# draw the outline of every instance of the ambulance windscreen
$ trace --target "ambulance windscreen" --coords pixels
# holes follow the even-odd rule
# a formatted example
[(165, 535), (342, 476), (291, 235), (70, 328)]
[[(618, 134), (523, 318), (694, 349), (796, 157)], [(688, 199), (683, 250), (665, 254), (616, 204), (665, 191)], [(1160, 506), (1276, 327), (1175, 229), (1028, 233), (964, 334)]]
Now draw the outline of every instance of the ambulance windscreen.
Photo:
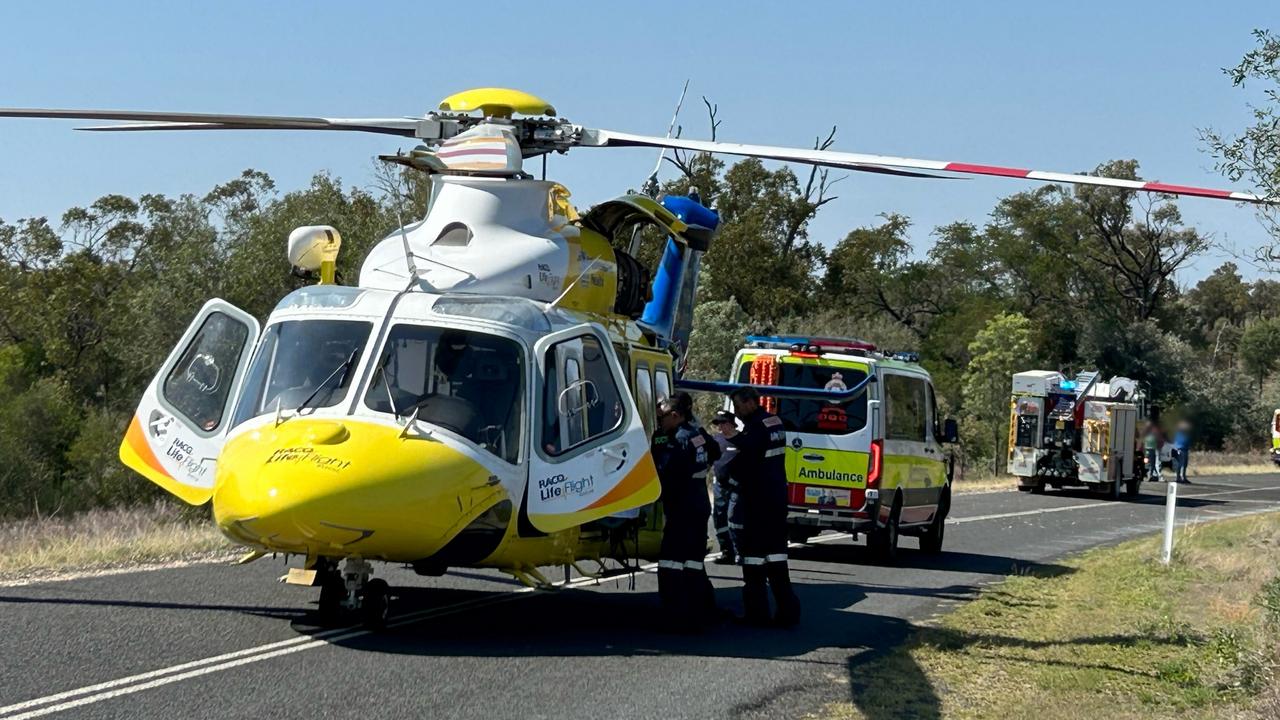
[[(817, 400), (777, 398), (777, 413), (788, 431), (830, 435), (845, 435), (865, 428), (867, 412), (867, 395), (863, 393), (853, 400), (841, 403)], [(785, 362), (779, 362), (778, 385), (811, 389), (846, 390), (860, 384), (867, 376), (863, 370), (853, 368)], [(739, 368), (738, 383), (749, 383), (751, 363), (747, 362)]]

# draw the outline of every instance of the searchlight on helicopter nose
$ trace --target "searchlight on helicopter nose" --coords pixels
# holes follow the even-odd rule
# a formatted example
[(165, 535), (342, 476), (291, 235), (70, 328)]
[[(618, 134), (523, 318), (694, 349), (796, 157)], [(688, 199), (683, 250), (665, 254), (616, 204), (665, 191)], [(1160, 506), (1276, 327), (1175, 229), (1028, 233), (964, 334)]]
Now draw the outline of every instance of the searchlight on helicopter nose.
[(334, 227), (326, 225), (306, 226), (297, 228), (290, 233), (287, 243), (287, 256), (292, 267), (306, 273), (319, 272), (321, 284), (331, 284), (335, 283), (336, 262), (341, 246), (341, 236)]

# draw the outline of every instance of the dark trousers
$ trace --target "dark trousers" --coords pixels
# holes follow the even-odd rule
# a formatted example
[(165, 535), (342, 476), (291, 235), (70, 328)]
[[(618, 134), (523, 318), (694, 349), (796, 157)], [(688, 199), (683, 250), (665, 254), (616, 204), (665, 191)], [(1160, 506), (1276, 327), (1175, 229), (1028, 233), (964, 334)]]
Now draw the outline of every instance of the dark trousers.
[(733, 492), (716, 481), (712, 485), (714, 498), (712, 518), (718, 544), (722, 554), (732, 557), (737, 555), (733, 537), (733, 507), (736, 503)]
[(1175, 480), (1178, 482), (1184, 482), (1188, 479), (1186, 475), (1189, 459), (1189, 450), (1181, 449), (1175, 449), (1173, 462), (1175, 473)]
[(705, 571), (704, 562), (707, 544), (706, 533), (707, 515), (701, 517), (672, 519), (668, 516), (660, 549), (658, 567), (659, 598), (664, 614), (664, 621), (672, 630), (685, 631), (694, 629), (715, 612), (714, 590)]
[[(800, 618), (800, 603), (794, 592), (789, 576), (785, 514), (775, 518), (747, 518), (742, 532), (738, 537), (744, 583), (743, 598), (745, 621), (762, 624), (772, 621), (779, 625), (790, 626), (797, 624)], [(772, 592), (776, 613), (771, 618), (769, 606), (769, 593)]]

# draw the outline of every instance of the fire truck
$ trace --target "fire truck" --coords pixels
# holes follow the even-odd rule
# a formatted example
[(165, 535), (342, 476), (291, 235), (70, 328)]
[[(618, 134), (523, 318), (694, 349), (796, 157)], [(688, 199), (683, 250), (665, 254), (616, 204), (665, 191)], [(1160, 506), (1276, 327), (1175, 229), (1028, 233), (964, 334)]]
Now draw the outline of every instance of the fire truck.
[(1137, 423), (1146, 413), (1145, 397), (1134, 380), (1117, 376), (1104, 381), (1097, 372), (1083, 372), (1071, 378), (1054, 371), (1027, 371), (1013, 375), (1010, 412), (1008, 466), (1012, 474), (1018, 477), (1020, 491), (1041, 492), (1047, 487), (1083, 486), (1118, 499), (1122, 494), (1137, 495), (1144, 472), (1144, 461)]

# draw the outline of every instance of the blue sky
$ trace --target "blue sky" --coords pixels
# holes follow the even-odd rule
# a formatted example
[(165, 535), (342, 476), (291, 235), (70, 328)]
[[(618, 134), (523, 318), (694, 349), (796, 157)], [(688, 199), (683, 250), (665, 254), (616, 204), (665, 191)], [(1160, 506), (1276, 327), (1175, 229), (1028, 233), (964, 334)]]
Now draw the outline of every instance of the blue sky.
[[(1241, 128), (1248, 122), (1247, 99), (1221, 72), (1252, 46), (1251, 28), (1280, 25), (1260, 4), (1074, 2), (760, 3), (751, 2), (485, 3), (6, 3), (0, 6), (0, 105), (179, 110), (341, 116), (399, 115), (425, 112), (454, 90), (487, 85), (518, 87), (542, 95), (575, 123), (662, 135), (684, 78), (693, 79), (682, 120), (686, 137), (706, 137), (700, 94), (719, 104), (723, 140), (805, 146), (835, 123), (839, 128), (836, 149), (1065, 171), (1085, 171), (1110, 158), (1138, 158), (1146, 179), (1228, 188), (1197, 140), (1199, 127)], [(341, 133), (244, 132), (103, 135), (71, 132), (71, 121), (0, 120), (0, 219), (50, 215), (108, 193), (202, 193), (250, 166), (270, 173), (282, 189), (300, 188), (315, 171), (327, 170), (354, 185), (370, 185), (373, 155), (409, 146), (397, 138)], [(918, 251), (929, 247), (934, 226), (962, 219), (982, 223), (999, 197), (1034, 186), (1024, 180), (986, 179), (946, 182), (858, 175), (838, 185), (840, 199), (822, 209), (811, 236), (829, 245), (884, 211), (910, 215)], [(656, 159), (653, 150), (583, 150), (550, 161), (550, 176), (567, 184), (582, 207), (638, 186)], [(1222, 243), (1245, 248), (1262, 242), (1265, 233), (1250, 209), (1219, 201), (1181, 200), (1184, 219)], [(1203, 277), (1225, 258), (1216, 252), (1182, 275), (1184, 283)]]

